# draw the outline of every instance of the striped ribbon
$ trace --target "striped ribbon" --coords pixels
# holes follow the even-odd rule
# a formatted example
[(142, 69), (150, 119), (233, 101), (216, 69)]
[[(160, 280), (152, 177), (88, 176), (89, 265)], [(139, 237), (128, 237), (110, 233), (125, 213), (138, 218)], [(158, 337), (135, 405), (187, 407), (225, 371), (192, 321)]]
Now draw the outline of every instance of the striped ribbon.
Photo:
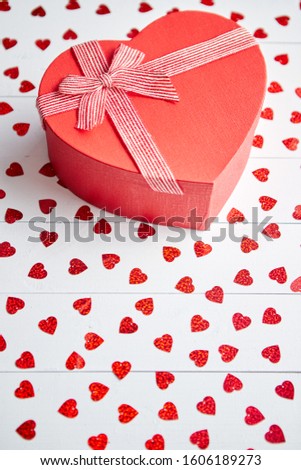
[(96, 40), (77, 45), (72, 48), (83, 75), (69, 75), (61, 81), (57, 91), (38, 96), (37, 106), (42, 118), (74, 109), (78, 109), (78, 119), (76, 127), (83, 130), (89, 130), (103, 122), (105, 112), (109, 115), (120, 136), (140, 171), (150, 187), (155, 191), (179, 195), (183, 194), (181, 189), (150, 134), (147, 130), (128, 97), (127, 92), (131, 92), (153, 98), (178, 102), (179, 98), (170, 78), (171, 77), (228, 56), (257, 45), (254, 37), (243, 28), (239, 27), (214, 38), (174, 52), (148, 62), (142, 63), (145, 54), (122, 43), (116, 50), (110, 65), (108, 64), (100, 45)]

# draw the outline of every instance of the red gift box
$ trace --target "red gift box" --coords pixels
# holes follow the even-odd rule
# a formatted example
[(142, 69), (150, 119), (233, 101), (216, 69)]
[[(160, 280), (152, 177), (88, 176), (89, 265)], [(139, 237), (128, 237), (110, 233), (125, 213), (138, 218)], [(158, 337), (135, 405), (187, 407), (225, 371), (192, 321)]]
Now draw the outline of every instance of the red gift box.
[[(100, 41), (89, 44), (88, 56), (79, 63), (78, 56), (85, 51), (85, 47), (65, 51), (54, 60), (44, 74), (40, 87), (38, 103), (45, 125), (49, 157), (60, 180), (73, 192), (88, 202), (113, 213), (153, 223), (203, 229), (207, 220), (217, 216), (236, 185), (246, 164), (261, 109), (266, 87), (266, 71), (263, 57), (252, 36), (234, 22), (218, 15), (201, 12), (186, 11), (167, 15), (149, 25), (130, 41)], [(120, 44), (128, 45), (132, 49), (123, 48), (123, 71), (126, 65), (127, 54), (145, 54), (140, 67), (126, 71), (122, 86), (126, 89), (119, 92), (113, 74), (104, 73), (98, 78), (89, 77), (89, 64), (84, 68), (86, 61), (98, 61), (95, 51), (100, 46), (108, 65), (112, 63)], [(158, 92), (156, 82), (161, 80), (155, 75), (140, 79), (139, 72), (155, 59), (163, 58), (176, 51), (176, 55), (170, 58), (178, 72), (181, 65), (188, 61), (195, 50), (199, 51), (195, 61), (208, 57), (203, 63), (168, 77), (163, 76), (161, 88), (169, 93), (167, 99), (150, 95)], [(162, 169), (162, 181), (159, 165), (141, 142), (145, 137), (144, 130), (168, 170)], [(153, 188), (137, 164), (142, 159), (148, 159), (146, 172), (152, 174)], [(51, 104), (52, 96), (65, 105), (74, 99), (77, 104), (73, 109), (59, 109), (59, 104)], [(148, 97), (126, 86), (133, 82), (132, 88), (143, 86), (145, 81), (150, 91)], [(121, 97), (112, 112), (113, 101), (101, 102), (113, 93)], [(174, 188), (169, 192), (161, 192), (160, 186), (166, 176), (167, 184)], [(121, 114), (127, 112), (121, 98), (134, 109), (130, 118)], [(104, 114), (102, 123), (94, 118), (102, 106)], [(78, 128), (80, 120), (88, 122), (88, 130)], [(135, 117), (143, 123), (142, 137)], [(231, 50), (233, 40), (239, 49)], [(120, 130), (118, 120), (124, 120)], [(45, 102), (49, 110), (42, 109)]]

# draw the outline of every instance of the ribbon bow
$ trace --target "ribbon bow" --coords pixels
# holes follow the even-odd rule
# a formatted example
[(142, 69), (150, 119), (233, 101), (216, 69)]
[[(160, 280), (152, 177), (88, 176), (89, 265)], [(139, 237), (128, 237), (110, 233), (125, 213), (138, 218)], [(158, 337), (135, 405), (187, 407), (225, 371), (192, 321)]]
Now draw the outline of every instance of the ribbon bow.
[(78, 119), (76, 127), (83, 130), (90, 130), (97, 125), (102, 123), (106, 112), (110, 117), (116, 129), (138, 167), (142, 175), (153, 190), (172, 194), (183, 195), (182, 191), (170, 169), (136, 111), (126, 92), (131, 92), (153, 98), (174, 101), (180, 100), (171, 81), (170, 77), (184, 72), (257, 45), (253, 37), (244, 28), (240, 27), (209, 40), (174, 52), (148, 62), (142, 63), (145, 54), (122, 43), (116, 50), (110, 65), (108, 64), (100, 45), (96, 40), (77, 45), (72, 48), (83, 75), (69, 75), (63, 79), (59, 86), (58, 91), (39, 96), (37, 100), (37, 104), (42, 120), (50, 115), (68, 111), (72, 109), (78, 109)]
[[(85, 64), (86, 71), (85, 76), (69, 75), (59, 84), (59, 92), (64, 95), (81, 95), (79, 106), (77, 129), (89, 130), (103, 122), (105, 112), (110, 108), (109, 104), (112, 94), (115, 94), (117, 89), (135, 93), (159, 99), (178, 101), (179, 99), (175, 89), (169, 77), (163, 73), (150, 71), (145, 71), (139, 66), (144, 58), (145, 54), (122, 44), (115, 51), (113, 59), (109, 68), (103, 64), (97, 64), (94, 68), (88, 60)], [(98, 42), (92, 45), (97, 53)], [(74, 48), (78, 58), (78, 49)]]

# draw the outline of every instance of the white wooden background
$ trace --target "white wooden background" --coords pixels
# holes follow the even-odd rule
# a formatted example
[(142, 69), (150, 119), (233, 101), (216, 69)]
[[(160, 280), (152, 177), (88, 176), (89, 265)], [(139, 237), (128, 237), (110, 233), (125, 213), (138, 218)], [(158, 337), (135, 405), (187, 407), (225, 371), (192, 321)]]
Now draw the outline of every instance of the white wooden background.
[[(300, 370), (301, 345), (300, 264), (301, 204), (300, 178), (301, 114), (301, 6), (298, 0), (184, 0), (149, 0), (150, 11), (142, 12), (139, 0), (104, 0), (111, 13), (101, 15), (96, 13), (100, 5), (99, 0), (78, 0), (79, 9), (67, 9), (68, 0), (9, 0), (10, 10), (0, 12), (0, 82), (0, 102), (9, 104), (14, 111), (0, 115), (1, 158), (0, 164), (0, 251), (6, 241), (17, 250), (14, 255), (0, 259), (0, 449), (87, 449), (90, 436), (107, 435), (107, 449), (144, 449), (147, 441), (158, 433), (166, 449), (198, 449), (189, 436), (198, 431), (208, 430), (210, 449), (301, 449), (301, 401)], [(268, 83), (277, 82), (283, 90), (277, 93), (267, 92), (264, 107), (272, 109), (273, 119), (261, 118), (255, 135), (263, 137), (263, 148), (252, 147), (251, 156), (242, 178), (216, 223), (206, 232), (198, 234), (213, 249), (208, 255), (197, 258), (191, 233), (187, 230), (182, 241), (169, 241), (172, 234), (168, 228), (155, 226), (156, 234), (138, 242), (129, 239), (129, 222), (123, 219), (119, 226), (127, 242), (120, 242), (112, 230), (110, 242), (97, 235), (92, 242), (81, 243), (72, 235), (70, 241), (64, 241), (65, 224), (57, 223), (54, 229), (59, 238), (49, 247), (28, 241), (30, 234), (29, 221), (32, 217), (46, 216), (45, 230), (50, 230), (50, 216), (42, 213), (39, 202), (48, 199), (56, 201), (56, 215), (70, 220), (71, 232), (75, 224), (74, 216), (85, 203), (57, 183), (57, 178), (44, 176), (39, 171), (47, 162), (46, 144), (35, 106), (38, 85), (45, 68), (60, 52), (76, 43), (92, 39), (124, 39), (133, 28), (140, 29), (173, 8), (200, 10), (219, 13), (227, 17), (239, 12), (243, 17), (239, 22), (253, 33), (262, 28), (267, 37), (258, 39), (267, 63)], [(231, 240), (227, 215), (233, 207), (244, 213), (247, 223), (234, 225), (235, 236), (254, 238), (255, 219), (251, 208), (257, 208), (259, 220), (270, 217), (266, 225), (276, 224), (281, 236), (272, 239), (260, 233), (257, 238), (258, 248), (250, 253), (243, 252), (239, 241)], [(94, 382), (103, 384), (110, 388), (103, 400), (91, 401), (89, 385)], [(117, 409), (123, 404), (132, 406), (139, 413), (128, 423), (120, 423)], [(78, 416), (69, 419), (57, 411), (69, 398), (77, 401)], [(167, 401), (173, 403), (177, 411), (178, 419), (164, 420), (157, 415)], [(216, 414), (210, 415), (198, 411), (197, 404), (209, 396), (216, 402)], [(125, 378), (119, 380), (112, 371), (112, 363), (130, 362), (131, 370)], [(161, 390), (156, 383), (156, 372), (172, 372), (175, 381)], [(35, 438), (26, 439), (15, 430), (28, 421), (35, 421)], [(69, 371), (65, 362), (74, 351), (85, 361), (85, 367)], [(204, 294), (215, 286), (222, 287), (224, 294), (223, 304), (209, 301)], [(29, 398), (16, 397), (15, 392), (23, 381), (30, 381), (35, 395)], [(72, 306), (75, 301), (83, 298), (92, 300), (91, 312), (83, 316)], [(137, 267), (148, 276), (147, 281), (139, 285), (129, 284), (130, 271)], [(197, 367), (190, 357), (190, 352), (208, 350), (208, 362), (202, 367)], [(135, 307), (136, 302), (145, 298), (153, 299), (154, 311), (146, 316)], [(98, 348), (90, 350), (85, 347), (85, 335), (93, 332), (104, 340)], [(191, 277), (195, 290), (190, 294), (183, 293), (174, 287), (186, 276)], [(191, 331), (191, 319), (197, 314), (210, 323), (205, 331)], [(72, 275), (68, 272), (70, 260), (80, 259), (88, 267), (81, 274)], [(103, 254), (117, 254), (121, 259), (114, 269), (107, 270), (102, 263)], [(29, 278), (28, 273), (36, 263), (42, 263), (48, 275), (42, 279)], [(50, 317), (56, 318), (57, 326), (53, 335), (42, 331), (38, 324)], [(158, 349), (153, 342), (164, 335), (171, 335), (172, 347), (169, 352)], [(262, 415), (258, 424), (247, 424), (245, 419), (248, 407), (255, 407)], [(180, 256), (170, 263), (163, 258), (163, 249), (166, 245), (180, 249)], [(254, 282), (248, 286), (237, 284), (233, 279), (242, 270), (248, 270)], [(229, 373), (241, 381), (242, 389), (230, 392), (224, 385)], [(34, 367), (23, 369), (15, 365), (26, 350), (34, 360)], [(270, 271), (284, 267), (288, 279), (282, 284), (270, 279)], [(128, 316), (137, 331), (130, 334), (119, 333), (120, 322)], [(263, 211), (259, 200), (263, 195), (272, 198), (277, 202), (269, 211)], [(235, 348), (236, 355), (228, 362), (223, 361), (220, 351), (226, 346)], [(6, 172), (15, 161), (21, 165), (24, 174), (10, 177)], [(269, 169), (268, 181), (259, 181), (252, 173), (261, 168)], [(243, 329), (235, 329), (232, 316), (239, 313), (247, 323)], [(12, 127), (19, 123), (30, 124), (28, 132), (20, 137)], [(7, 209), (19, 210), (19, 220), (9, 224)], [(11, 310), (14, 301), (7, 303), (8, 297), (21, 298), (23, 309)], [(30, 81), (35, 87), (27, 92), (19, 91), (23, 81)], [(50, 39), (50, 45), (43, 51), (36, 45), (36, 41)], [(80, 234), (88, 234), (89, 222), (80, 220)], [(70, 29), (76, 33), (77, 39), (65, 40), (62, 35)], [(273, 362), (261, 354), (268, 347), (275, 354)], [(283, 142), (294, 138), (296, 150), (289, 149)], [(89, 206), (95, 218), (93, 224), (100, 215), (97, 208)], [(226, 232), (225, 240), (215, 241), (221, 230)], [(43, 6), (42, 16), (31, 14), (39, 6)], [(6, 38), (18, 40), (10, 49)], [(268, 315), (276, 319), (276, 323), (266, 323)], [(288, 56), (280, 61), (274, 58), (280, 55)], [(280, 392), (289, 388), (289, 396)]]

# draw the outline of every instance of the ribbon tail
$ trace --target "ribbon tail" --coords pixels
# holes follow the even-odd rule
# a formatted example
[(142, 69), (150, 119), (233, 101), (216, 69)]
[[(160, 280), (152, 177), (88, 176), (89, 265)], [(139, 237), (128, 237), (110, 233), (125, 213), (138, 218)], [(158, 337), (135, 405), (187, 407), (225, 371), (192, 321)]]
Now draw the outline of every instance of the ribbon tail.
[(124, 44), (120, 44), (116, 49), (109, 69), (110, 73), (112, 73), (116, 70), (121, 69), (119, 68), (126, 69), (131, 69), (136, 67), (140, 65), (144, 58), (145, 54), (138, 50), (132, 48)]
[(78, 121), (76, 127), (83, 130), (91, 130), (97, 125), (102, 123), (104, 118), (105, 112), (105, 106), (107, 91), (107, 89), (103, 88), (88, 94), (84, 94), (81, 99), (79, 104), (78, 117)]
[(125, 92), (115, 88), (113, 92), (108, 93), (106, 105), (106, 109), (117, 130), (145, 180), (154, 191), (167, 193), (171, 194), (182, 195), (183, 193), (174, 176), (158, 149), (151, 136), (145, 127)]

